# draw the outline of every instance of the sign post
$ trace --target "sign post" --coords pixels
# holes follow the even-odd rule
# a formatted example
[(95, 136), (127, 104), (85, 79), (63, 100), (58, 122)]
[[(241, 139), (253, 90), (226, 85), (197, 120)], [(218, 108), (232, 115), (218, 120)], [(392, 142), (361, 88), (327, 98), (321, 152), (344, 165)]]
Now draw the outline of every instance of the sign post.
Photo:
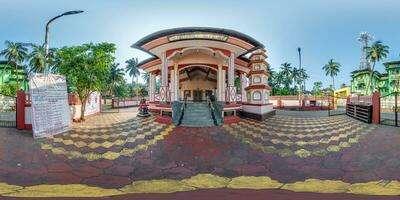
[(69, 108), (66, 80), (64, 76), (52, 74), (43, 74), (39, 73), (30, 75), (29, 80), (30, 93), (32, 108), (32, 126), (34, 138), (46, 137), (65, 132), (71, 129), (71, 114)]

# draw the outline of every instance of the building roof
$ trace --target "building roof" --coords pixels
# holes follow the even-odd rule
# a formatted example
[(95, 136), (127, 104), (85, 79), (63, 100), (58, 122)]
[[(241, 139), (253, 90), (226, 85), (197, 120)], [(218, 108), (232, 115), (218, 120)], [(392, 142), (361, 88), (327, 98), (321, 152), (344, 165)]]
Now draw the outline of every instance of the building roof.
[(8, 64), (8, 61), (2, 60), (0, 60), (0, 64), (4, 64), (2, 65)]
[(387, 66), (386, 65), (400, 64), (400, 60), (398, 61), (391, 61), (383, 63), (383, 65)]
[[(372, 70), (368, 68), (364, 69), (361, 69), (352, 71), (351, 74), (353, 75), (358, 73), (369, 72)], [(382, 76), (382, 74), (375, 70), (374, 69), (374, 74), (375, 74), (380, 77)]]
[(238, 38), (251, 44), (258, 48), (264, 48), (264, 45), (253, 38), (247, 35), (237, 31), (229, 29), (216, 28), (208, 27), (183, 27), (179, 28), (174, 28), (162, 30), (158, 31), (146, 36), (138, 41), (131, 46), (134, 48), (141, 48), (141, 46), (149, 42), (159, 38), (162, 37), (175, 34), (193, 32), (208, 32), (222, 34)]
[(159, 38), (171, 35), (183, 33), (200, 32), (206, 32), (219, 34), (223, 34), (229, 36), (235, 37), (244, 41), (254, 46), (254, 48), (248, 51), (242, 55), (238, 57), (238, 58), (248, 62), (248, 58), (243, 56), (254, 50), (264, 48), (263, 44), (251, 37), (247, 35), (237, 31), (229, 29), (218, 28), (208, 27), (181, 27), (179, 28), (174, 28), (162, 30), (155, 32), (144, 37), (135, 43), (130, 47), (134, 48), (139, 49), (153, 56), (142, 61), (138, 64), (139, 66), (157, 58), (157, 56), (142, 47), (143, 45)]

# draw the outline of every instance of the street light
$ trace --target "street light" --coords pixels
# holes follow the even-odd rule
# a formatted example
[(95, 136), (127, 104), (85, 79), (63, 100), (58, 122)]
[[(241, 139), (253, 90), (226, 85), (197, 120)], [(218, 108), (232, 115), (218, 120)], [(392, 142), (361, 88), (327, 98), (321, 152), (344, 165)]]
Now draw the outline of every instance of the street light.
[(45, 36), (45, 67), (45, 71), (47, 74), (49, 70), (48, 67), (48, 62), (49, 46), (48, 39), (49, 31), (49, 27), (50, 23), (59, 18), (64, 16), (77, 14), (85, 12), (81, 10), (76, 10), (74, 11), (69, 11), (55, 17), (49, 20), (46, 25)]
[[(298, 49), (299, 61), (299, 70), (300, 76), (301, 74), (300, 80), (302, 80), (303, 76), (303, 74), (301, 72), (301, 66), (302, 68), (301, 63), (301, 48), (299, 47), (298, 47), (297, 51)], [(302, 108), (301, 99), (301, 81), (299, 81), (299, 95), (298, 93), (299, 97), (299, 103)]]

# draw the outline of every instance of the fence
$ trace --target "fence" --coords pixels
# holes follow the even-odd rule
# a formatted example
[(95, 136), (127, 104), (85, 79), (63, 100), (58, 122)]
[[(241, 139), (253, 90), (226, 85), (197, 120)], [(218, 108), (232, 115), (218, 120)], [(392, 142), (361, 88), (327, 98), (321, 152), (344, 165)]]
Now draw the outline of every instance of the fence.
[(112, 98), (112, 108), (122, 108), (135, 107), (140, 105), (140, 102), (142, 98), (136, 97), (132, 98)]
[(327, 97), (319, 97), (315, 96), (309, 97), (302, 97), (300, 101), (298, 96), (270, 96), (268, 101), (273, 104), (274, 108), (292, 109), (313, 110), (328, 110), (332, 104), (331, 100)]
[(4, 95), (0, 94), (0, 127), (15, 127), (16, 125), (16, 97)]
[(380, 98), (380, 110), (381, 124), (396, 126), (400, 126), (400, 120), (398, 114), (400, 111), (400, 98), (399, 93), (395, 92), (390, 94), (389, 94)]

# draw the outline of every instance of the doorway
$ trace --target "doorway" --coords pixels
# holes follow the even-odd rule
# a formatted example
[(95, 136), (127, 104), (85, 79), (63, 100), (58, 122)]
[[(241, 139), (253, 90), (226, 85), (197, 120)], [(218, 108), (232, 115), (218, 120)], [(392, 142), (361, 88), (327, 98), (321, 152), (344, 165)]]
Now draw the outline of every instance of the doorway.
[(193, 101), (198, 102), (202, 101), (203, 99), (202, 100), (203, 95), (203, 91), (198, 89), (196, 90), (194, 90), (193, 93)]

